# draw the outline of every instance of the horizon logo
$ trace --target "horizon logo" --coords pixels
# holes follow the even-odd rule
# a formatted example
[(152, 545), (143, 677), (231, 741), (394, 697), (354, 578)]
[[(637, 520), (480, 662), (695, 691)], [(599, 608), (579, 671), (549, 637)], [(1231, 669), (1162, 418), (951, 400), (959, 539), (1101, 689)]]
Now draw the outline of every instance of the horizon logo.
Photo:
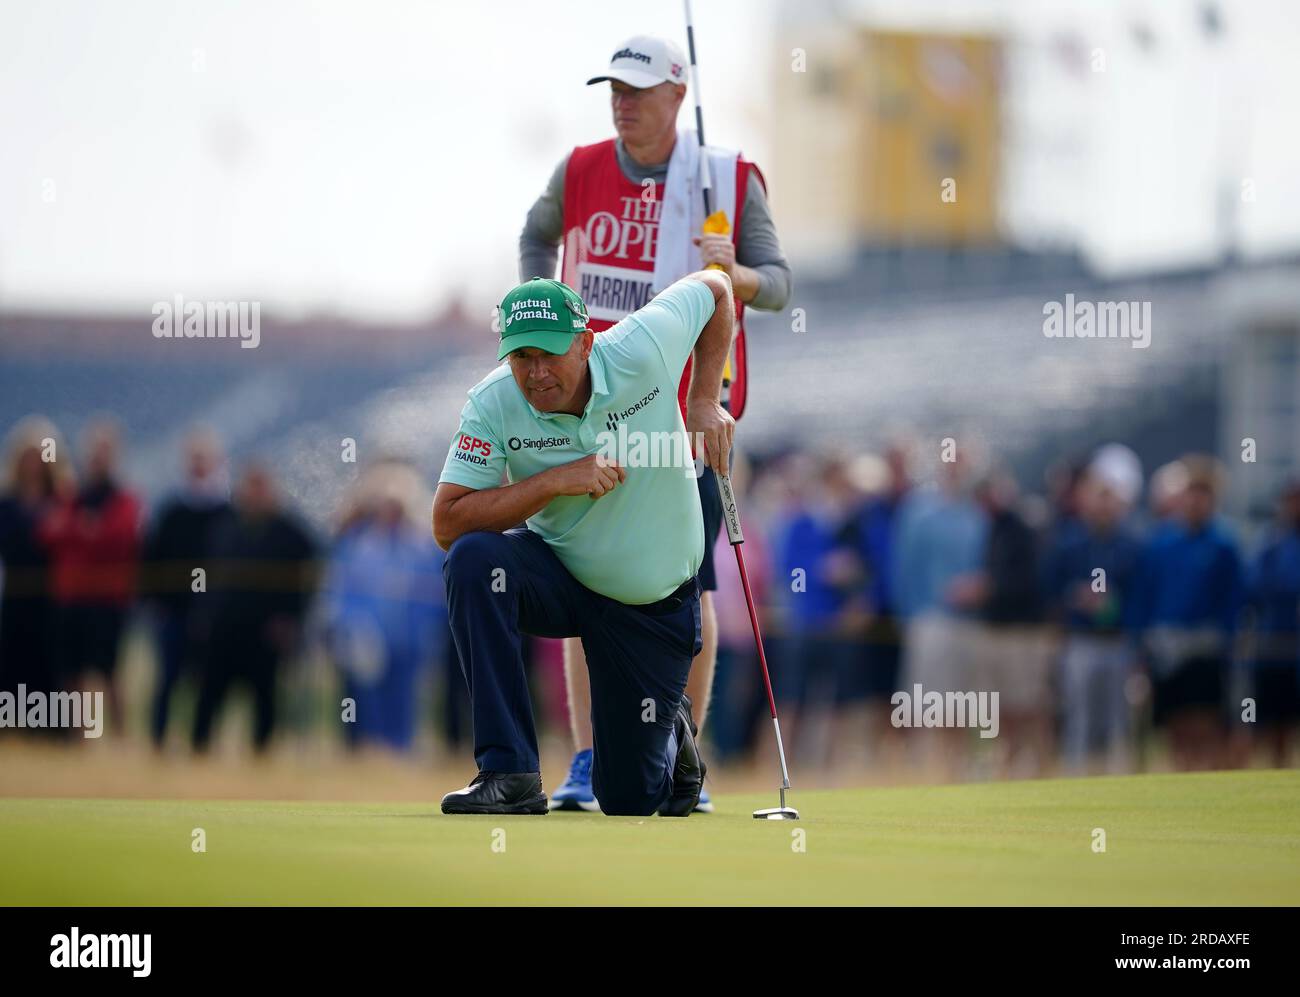
[(1131, 339), (1133, 349), (1144, 349), (1150, 346), (1152, 327), (1152, 303), (1148, 301), (1109, 301), (1095, 302), (1076, 299), (1074, 293), (1066, 293), (1064, 302), (1047, 301), (1043, 307), (1043, 333), (1046, 338), (1104, 339), (1109, 338)]
[(155, 316), (151, 331), (155, 338), (193, 339), (200, 338), (239, 338), (241, 348), (257, 348), (260, 343), (260, 302), (186, 301), (181, 294), (176, 294), (172, 302), (164, 301), (155, 302), (150, 312)]
[(151, 934), (81, 934), (79, 927), (73, 926), (68, 934), (56, 934), (51, 937), (50, 965), (54, 968), (130, 968), (133, 976), (138, 978), (149, 977), (151, 970)]
[(661, 387), (657, 385), (637, 402), (628, 408), (617, 413), (612, 411), (607, 413), (606, 426), (612, 433), (617, 429), (622, 421), (628, 419), (657, 398), (661, 393)]
[(920, 683), (915, 683), (911, 693), (905, 690), (895, 691), (889, 700), (895, 708), (891, 713), (891, 724), (896, 728), (952, 728), (979, 727), (981, 739), (997, 738), (999, 730), (999, 692), (950, 691), (945, 693), (932, 690), (924, 691)]

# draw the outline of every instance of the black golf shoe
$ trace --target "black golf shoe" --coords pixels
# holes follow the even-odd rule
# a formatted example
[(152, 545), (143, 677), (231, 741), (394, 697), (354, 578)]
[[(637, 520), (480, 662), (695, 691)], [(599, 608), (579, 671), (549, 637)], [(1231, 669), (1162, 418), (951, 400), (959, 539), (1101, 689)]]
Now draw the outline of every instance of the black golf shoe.
[(673, 773), (673, 790), (669, 800), (659, 809), (659, 815), (666, 817), (686, 817), (693, 812), (698, 804), (706, 771), (706, 767), (700, 756), (695, 739), (698, 729), (691, 714), (692, 706), (690, 698), (684, 694), (677, 713), (675, 728), (679, 746)]
[(467, 787), (447, 794), (442, 799), (441, 807), (443, 814), (480, 814), (525, 815), (546, 814), (548, 810), (547, 797), (543, 791), (540, 773), (499, 773), (481, 770)]

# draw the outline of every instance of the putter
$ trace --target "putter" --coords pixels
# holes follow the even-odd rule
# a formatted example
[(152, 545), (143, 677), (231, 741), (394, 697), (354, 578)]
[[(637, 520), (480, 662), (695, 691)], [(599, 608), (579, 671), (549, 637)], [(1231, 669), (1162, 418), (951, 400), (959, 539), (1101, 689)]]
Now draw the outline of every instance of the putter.
[[(734, 494), (728, 474), (716, 475), (722, 499), (727, 533), (735, 554), (755, 638), (773, 724), (781, 769), (780, 807), (756, 810), (753, 814), (754, 819), (777, 820), (799, 820), (799, 811), (786, 805), (786, 791), (791, 787), (777, 712), (754, 603), (740, 546), (743, 540)], [(712, 178), (706, 146), (692, 12), (690, 0), (684, 0), (691, 88), (694, 98), (697, 138), (699, 149), (701, 189), (705, 219), (713, 215)], [(709, 264), (711, 269), (723, 269), (719, 264)]]
[(776, 705), (762, 641), (759, 624), (741, 549), (744, 540), (739, 518), (733, 489), (728, 475), (715, 472), (723, 504), (724, 518), (730, 542), (736, 555), (739, 572), (754, 634), (774, 730), (780, 765), (780, 807), (760, 809), (753, 812), (754, 819), (773, 820), (798, 820), (800, 815), (796, 809), (786, 805), (786, 795), (790, 782)]

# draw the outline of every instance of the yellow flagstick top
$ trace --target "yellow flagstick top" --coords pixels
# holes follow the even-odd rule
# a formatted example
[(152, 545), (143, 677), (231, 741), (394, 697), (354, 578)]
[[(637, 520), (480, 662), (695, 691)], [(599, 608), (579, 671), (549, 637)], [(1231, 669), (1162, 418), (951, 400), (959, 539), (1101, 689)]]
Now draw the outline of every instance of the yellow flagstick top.
[[(702, 226), (702, 233), (709, 234), (729, 235), (732, 231), (726, 212), (720, 209), (714, 212), (705, 219)], [(709, 269), (723, 269), (717, 264), (710, 264)]]

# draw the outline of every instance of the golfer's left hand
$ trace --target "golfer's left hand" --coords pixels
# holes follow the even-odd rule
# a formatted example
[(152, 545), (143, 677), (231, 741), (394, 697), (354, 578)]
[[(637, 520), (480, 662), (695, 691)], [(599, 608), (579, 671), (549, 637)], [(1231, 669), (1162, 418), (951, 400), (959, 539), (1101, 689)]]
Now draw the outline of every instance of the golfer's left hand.
[(708, 466), (717, 473), (728, 474), (728, 459), (734, 436), (735, 420), (716, 399), (688, 399), (686, 415), (686, 429), (692, 440), (698, 439), (696, 434), (701, 434), (705, 445), (704, 457)]
[(703, 265), (707, 267), (712, 264), (719, 264), (734, 282), (736, 261), (735, 248), (730, 235), (714, 234), (703, 234), (694, 238), (694, 244), (699, 246)]

